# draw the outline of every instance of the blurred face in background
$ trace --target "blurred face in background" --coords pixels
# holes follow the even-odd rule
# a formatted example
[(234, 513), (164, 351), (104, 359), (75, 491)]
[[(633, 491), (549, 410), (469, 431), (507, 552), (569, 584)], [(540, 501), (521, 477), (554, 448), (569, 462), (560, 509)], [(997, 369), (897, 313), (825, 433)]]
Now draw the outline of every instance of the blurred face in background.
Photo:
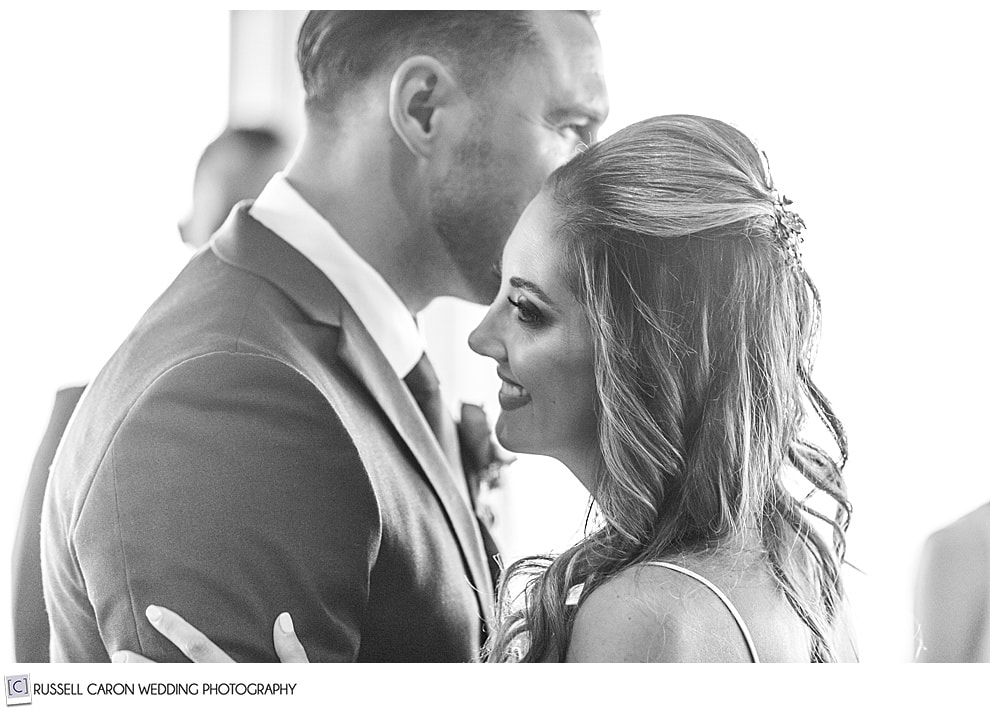
[(206, 244), (212, 235), (223, 223), (234, 206), (242, 200), (255, 198), (274, 174), (282, 170), (288, 158), (287, 151), (282, 147), (256, 149), (237, 141), (228, 141), (203, 159), (196, 173), (193, 190), (193, 199), (190, 215), (178, 225), (183, 242), (196, 249)]

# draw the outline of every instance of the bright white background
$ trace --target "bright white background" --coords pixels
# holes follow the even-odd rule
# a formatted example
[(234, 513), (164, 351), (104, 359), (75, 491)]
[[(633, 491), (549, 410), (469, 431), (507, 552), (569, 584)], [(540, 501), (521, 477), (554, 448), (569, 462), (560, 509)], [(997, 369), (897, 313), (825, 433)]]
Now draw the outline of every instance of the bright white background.
[[(916, 554), (925, 535), (988, 499), (995, 476), (994, 282), (997, 230), (990, 211), (997, 185), (994, 25), (979, 4), (956, 2), (935, 6), (841, 2), (836, 4), (676, 3), (661, 12), (609, 9), (598, 19), (613, 109), (605, 133), (656, 113), (697, 113), (731, 121), (758, 141), (769, 155), (775, 179), (809, 224), (803, 257), (823, 296), (825, 321), (816, 378), (847, 426), (852, 451), (846, 474), (857, 513), (849, 535), (849, 558), (865, 572), (850, 581), (865, 660), (904, 661), (911, 651), (911, 592)], [(226, 120), (228, 33), (225, 10), (173, 11), (17, 10), (0, 28), (5, 168), (1, 187), (4, 235), (2, 292), (4, 403), (0, 419), (4, 478), (2, 566), (6, 571), (24, 482), (58, 385), (88, 380), (187, 257), (174, 226), (186, 209), (196, 157)], [(507, 523), (508, 556), (561, 548), (577, 534), (586, 498), (563, 470), (525, 458), (510, 472), (509, 489), (519, 515)], [(475, 363), (478, 374), (451, 378), (455, 394), (492, 405), (494, 392), (482, 390), (489, 364)], [(11, 660), (8, 582), (0, 587), (2, 658)], [(477, 309), (465, 309), (461, 323), (474, 324)], [(453, 358), (473, 362), (456, 348)]]

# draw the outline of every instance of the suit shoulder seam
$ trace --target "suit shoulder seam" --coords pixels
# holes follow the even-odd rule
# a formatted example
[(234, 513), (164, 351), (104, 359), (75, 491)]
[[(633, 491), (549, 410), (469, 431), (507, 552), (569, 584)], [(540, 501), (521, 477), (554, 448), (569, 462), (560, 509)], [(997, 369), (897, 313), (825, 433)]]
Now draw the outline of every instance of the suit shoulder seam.
[(283, 366), (310, 384), (317, 392), (322, 393), (313, 381), (300, 370), (289, 363), (269, 354), (222, 350), (214, 350), (185, 358), (165, 368), (147, 383), (131, 402), (115, 426), (109, 438), (106, 446), (94, 468), (94, 472), (77, 506), (78, 513), (69, 522), (66, 532), (66, 545), (76, 555), (73, 542), (83, 509), (88, 501), (102, 469), (105, 467), (109, 455), (123, 428), (141, 399), (148, 393), (165, 377), (177, 370), (196, 361), (221, 355), (244, 358), (257, 358), (271, 361)]

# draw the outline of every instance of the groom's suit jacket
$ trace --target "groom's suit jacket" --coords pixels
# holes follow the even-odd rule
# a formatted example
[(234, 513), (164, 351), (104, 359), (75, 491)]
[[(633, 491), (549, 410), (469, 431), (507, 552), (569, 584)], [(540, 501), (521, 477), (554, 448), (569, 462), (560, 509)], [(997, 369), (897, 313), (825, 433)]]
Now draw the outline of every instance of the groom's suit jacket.
[(105, 661), (114, 650), (129, 649), (163, 662), (185, 658), (147, 622), (143, 611), (151, 602), (176, 610), (239, 661), (275, 660), (271, 625), (281, 611), (290, 612), (311, 661), (468, 661), (477, 657), (493, 593), (476, 518), (415, 402), (339, 291), (309, 260), (250, 216), (247, 204), (238, 206), (210, 246), (195, 257), (145, 315), (85, 393), (55, 461), (43, 511), (42, 534), (45, 599), (51, 622), (51, 660)]

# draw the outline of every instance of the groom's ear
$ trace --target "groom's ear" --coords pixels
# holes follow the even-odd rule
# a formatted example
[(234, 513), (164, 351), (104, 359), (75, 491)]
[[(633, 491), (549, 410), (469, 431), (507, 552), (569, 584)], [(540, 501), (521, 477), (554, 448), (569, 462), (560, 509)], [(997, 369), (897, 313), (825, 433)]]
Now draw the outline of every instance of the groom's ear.
[(464, 135), (464, 123), (469, 117), (469, 98), (459, 86), (451, 72), (438, 60), (430, 56), (418, 55), (407, 58), (397, 67), (390, 81), (388, 109), (390, 121), (397, 135), (415, 156), (428, 159), (439, 144), (455, 130), (461, 130)]

